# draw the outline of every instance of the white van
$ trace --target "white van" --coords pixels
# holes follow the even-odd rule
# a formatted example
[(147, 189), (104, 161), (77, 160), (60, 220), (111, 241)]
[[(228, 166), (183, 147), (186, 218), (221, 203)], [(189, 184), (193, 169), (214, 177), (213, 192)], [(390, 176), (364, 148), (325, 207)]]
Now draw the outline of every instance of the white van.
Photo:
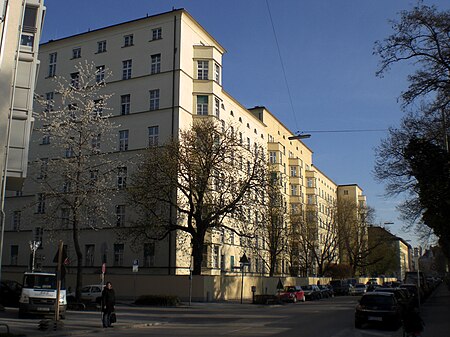
[[(36, 272), (25, 272), (23, 279), (23, 286), (21, 295), (19, 301), (19, 318), (22, 318), (29, 314), (42, 315), (50, 315), (55, 313), (55, 302), (57, 291), (57, 278), (56, 273)], [(61, 288), (59, 302), (60, 307), (59, 310), (61, 318), (65, 318), (67, 304), (66, 297), (66, 290)]]

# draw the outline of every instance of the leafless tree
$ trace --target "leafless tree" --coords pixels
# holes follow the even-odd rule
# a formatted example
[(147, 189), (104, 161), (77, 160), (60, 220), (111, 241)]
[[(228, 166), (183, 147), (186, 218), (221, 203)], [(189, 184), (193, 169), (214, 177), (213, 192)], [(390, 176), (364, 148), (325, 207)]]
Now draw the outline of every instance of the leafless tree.
[(190, 240), (194, 262), (193, 271), (194, 275), (200, 275), (202, 271), (203, 252), (206, 234), (214, 230), (220, 231), (224, 229), (233, 232), (242, 237), (253, 237), (255, 231), (253, 222), (248, 221), (249, 210), (254, 209), (263, 196), (265, 185), (266, 158), (261, 146), (256, 144), (252, 147), (242, 143), (232, 126), (223, 127), (212, 118), (194, 120), (193, 127), (180, 131), (179, 139), (172, 139), (162, 146), (149, 148), (132, 179), (132, 185), (129, 190), (129, 201), (137, 212), (136, 221), (126, 234), (130, 240), (161, 240), (174, 231), (185, 233)]
[(40, 158), (35, 164), (39, 172), (36, 177), (40, 187), (38, 214), (42, 212), (46, 228), (52, 230), (65, 230), (70, 229), (77, 260), (77, 272), (76, 295), (80, 300), (83, 271), (83, 253), (79, 242), (80, 232), (83, 228), (96, 228), (109, 225), (110, 220), (108, 208), (113, 193), (109, 179), (110, 173), (114, 166), (107, 153), (105, 144), (110, 143), (110, 139), (115, 128), (107, 111), (106, 103), (110, 95), (102, 93), (109, 73), (104, 69), (97, 69), (93, 64), (81, 63), (75, 67), (77, 71), (70, 80), (60, 77), (55, 80), (55, 100), (48, 97), (38, 98), (45, 108), (38, 117), (36, 130), (47, 146), (46, 158)]

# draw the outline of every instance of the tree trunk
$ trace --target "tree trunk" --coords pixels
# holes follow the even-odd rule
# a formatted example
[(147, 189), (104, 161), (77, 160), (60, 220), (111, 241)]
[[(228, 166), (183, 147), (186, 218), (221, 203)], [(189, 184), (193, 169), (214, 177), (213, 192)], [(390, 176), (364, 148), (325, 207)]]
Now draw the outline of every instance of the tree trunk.
[(192, 237), (192, 254), (194, 261), (193, 275), (201, 275), (202, 271), (203, 252), (204, 242), (204, 236), (200, 237), (196, 236), (197, 237)]
[(73, 225), (73, 229), (72, 233), (75, 251), (76, 251), (77, 261), (77, 266), (76, 287), (76, 298), (77, 302), (81, 302), (81, 295), (82, 279), (82, 275), (83, 267), (82, 269), (83, 256), (79, 242), (79, 236), (78, 221), (74, 218)]

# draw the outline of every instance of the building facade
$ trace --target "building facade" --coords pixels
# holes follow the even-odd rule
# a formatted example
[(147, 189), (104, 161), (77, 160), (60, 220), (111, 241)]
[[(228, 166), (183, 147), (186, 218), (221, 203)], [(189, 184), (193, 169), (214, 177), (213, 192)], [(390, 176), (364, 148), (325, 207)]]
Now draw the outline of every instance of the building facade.
[[(290, 213), (306, 214), (308, 206), (314, 206), (318, 251), (324, 238), (325, 220), (331, 213), (331, 205), (337, 198), (337, 185), (312, 165), (312, 152), (301, 140), (289, 140), (293, 133), (264, 107), (245, 108), (222, 87), (222, 58), (226, 50), (184, 10), (179, 9), (41, 44), (40, 55), (41, 64), (37, 92), (49, 102), (45, 110), (62, 103), (53, 78), (62, 76), (74, 84), (79, 78), (76, 67), (81, 62), (95, 65), (100, 81), (107, 81), (103, 93), (115, 93), (107, 102), (112, 121), (118, 126), (111, 141), (96, 143), (99, 151), (106, 153), (117, 166), (117, 177), (111, 180), (111, 188), (118, 190), (109, 203), (109, 211), (117, 226), (125, 226), (133, 216), (133, 210), (125, 201), (121, 188), (136, 168), (134, 159), (149, 146), (159, 146), (172, 137), (177, 138), (183, 129), (188, 129), (199, 119), (212, 118), (223, 125), (232, 125), (241, 141), (249, 147), (262, 146), (268, 155), (268, 161), (279, 178), (285, 213), (282, 223), (290, 227)], [(71, 246), (71, 231), (62, 224), (67, 217), (61, 215), (61, 228), (57, 231), (47, 231), (45, 224), (45, 196), (39, 193), (38, 185), (42, 177), (42, 163), (52, 157), (53, 140), (39, 133), (33, 135), (30, 152), (33, 165), (32, 175), (20, 193), (11, 193), (7, 199), (7, 233), (10, 249), (6, 253), (5, 265), (12, 271), (26, 268), (29, 260), (28, 241), (38, 241), (42, 243), (36, 254), (37, 267), (47, 267), (56, 249), (55, 241), (62, 238), (67, 245), (69, 257), (75, 255)], [(106, 226), (100, 230), (93, 230), (86, 221), (80, 239), (83, 248), (85, 272), (97, 272), (102, 263), (107, 263), (109, 270), (116, 273), (130, 271), (134, 261), (138, 259), (141, 273), (154, 274), (188, 274), (191, 262), (189, 248), (181, 233), (174, 233), (161, 241), (150, 241), (137, 248), (117, 237), (113, 228)], [(244, 251), (251, 261), (249, 271), (255, 274), (267, 275), (267, 255), (263, 253), (268, 246), (263, 237), (256, 236), (251, 243), (246, 243), (232, 231), (226, 231), (208, 233), (202, 273), (212, 275), (235, 274)], [(298, 264), (287, 251), (277, 259), (277, 274), (289, 274), (293, 265)], [(249, 210), (249, 221), (258, 221), (256, 212)], [(107, 79), (101, 77), (108, 68), (113, 74)], [(36, 128), (42, 123), (37, 119)]]

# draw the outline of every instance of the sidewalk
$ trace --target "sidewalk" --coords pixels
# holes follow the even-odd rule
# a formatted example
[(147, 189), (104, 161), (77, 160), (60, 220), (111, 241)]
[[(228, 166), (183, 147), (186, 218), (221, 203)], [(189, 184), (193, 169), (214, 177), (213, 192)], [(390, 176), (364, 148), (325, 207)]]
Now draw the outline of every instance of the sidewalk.
[(450, 336), (450, 291), (445, 283), (442, 283), (433, 293), (421, 307), (421, 316), (425, 324), (424, 330), (421, 337), (445, 337)]

